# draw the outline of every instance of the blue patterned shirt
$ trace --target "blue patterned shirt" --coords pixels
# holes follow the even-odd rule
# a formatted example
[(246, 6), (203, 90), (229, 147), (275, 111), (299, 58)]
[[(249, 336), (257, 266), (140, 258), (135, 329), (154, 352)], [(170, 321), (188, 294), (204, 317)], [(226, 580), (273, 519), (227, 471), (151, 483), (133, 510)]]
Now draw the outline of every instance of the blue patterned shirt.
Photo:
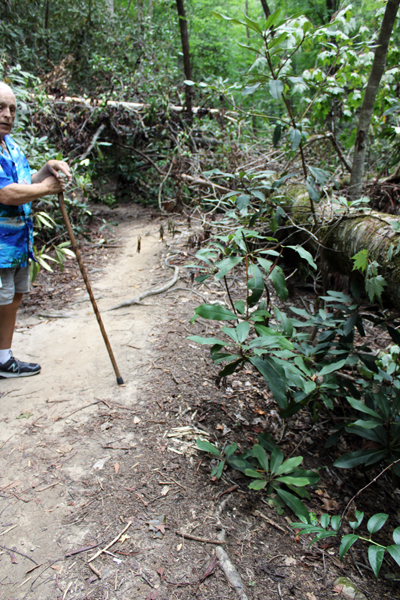
[[(31, 215), (31, 203), (18, 206), (5, 205), (0, 203), (0, 268), (12, 268), (28, 266), (28, 258), (34, 259), (33, 252), (33, 227)], [(10, 136), (6, 135), (4, 139), (8, 152), (1, 148), (0, 155), (0, 190), (13, 183), (31, 185), (31, 172), (26, 158), (18, 146)]]

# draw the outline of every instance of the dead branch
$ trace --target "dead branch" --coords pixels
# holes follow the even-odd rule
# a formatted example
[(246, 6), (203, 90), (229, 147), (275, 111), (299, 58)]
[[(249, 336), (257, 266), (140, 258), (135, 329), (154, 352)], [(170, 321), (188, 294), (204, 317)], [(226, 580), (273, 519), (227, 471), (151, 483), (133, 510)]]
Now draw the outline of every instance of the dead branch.
[(180, 178), (193, 184), (196, 185), (211, 187), (224, 192), (231, 192), (232, 190), (230, 189), (200, 178), (196, 178), (186, 174), (182, 174), (178, 176), (175, 177)]
[(99, 127), (93, 137), (89, 146), (85, 152), (80, 156), (79, 160), (84, 160), (89, 154), (93, 148), (97, 141), (101, 133), (105, 128), (105, 124), (104, 123), (99, 126)]
[(96, 554), (87, 561), (89, 563), (96, 559), (99, 556), (104, 552), (105, 552), (116, 543), (127, 529), (131, 526), (132, 522), (133, 521), (129, 521), (125, 528), (104, 548), (100, 549)]
[(176, 531), (176, 535), (177, 535), (186, 539), (187, 539), (203, 543), (217, 544), (218, 545), (225, 543), (224, 541), (216, 540), (212, 540), (189, 534), (184, 532)]

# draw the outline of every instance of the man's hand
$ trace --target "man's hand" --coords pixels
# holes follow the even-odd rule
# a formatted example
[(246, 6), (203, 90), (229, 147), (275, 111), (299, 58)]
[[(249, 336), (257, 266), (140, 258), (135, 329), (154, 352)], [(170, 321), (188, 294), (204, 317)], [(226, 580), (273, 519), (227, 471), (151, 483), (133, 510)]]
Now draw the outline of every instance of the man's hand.
[(59, 175), (60, 179), (56, 176), (51, 175), (51, 176), (45, 178), (41, 183), (42, 186), (45, 187), (45, 195), (51, 195), (60, 193), (65, 190), (65, 181)]
[(46, 164), (48, 171), (58, 180), (62, 181), (62, 177), (61, 172), (66, 176), (68, 182), (70, 182), (72, 177), (71, 172), (69, 166), (65, 161), (53, 160), (49, 160)]

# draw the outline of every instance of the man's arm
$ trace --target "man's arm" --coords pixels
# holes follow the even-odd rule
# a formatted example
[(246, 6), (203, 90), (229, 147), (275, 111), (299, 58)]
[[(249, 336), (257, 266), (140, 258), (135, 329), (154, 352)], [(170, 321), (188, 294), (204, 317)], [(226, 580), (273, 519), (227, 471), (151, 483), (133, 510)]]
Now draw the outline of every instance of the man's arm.
[(6, 205), (19, 206), (48, 195), (57, 194), (65, 190), (65, 183), (53, 176), (48, 176), (40, 182), (29, 185), (23, 184), (18, 184), (14, 183), (7, 185), (0, 190), (0, 203)]
[(67, 163), (63, 161), (53, 160), (49, 160), (40, 170), (31, 177), (32, 184), (37, 184), (43, 182), (47, 178), (52, 175), (58, 179), (62, 178), (61, 172), (65, 175), (68, 181), (72, 180), (71, 179), (71, 172), (69, 167)]

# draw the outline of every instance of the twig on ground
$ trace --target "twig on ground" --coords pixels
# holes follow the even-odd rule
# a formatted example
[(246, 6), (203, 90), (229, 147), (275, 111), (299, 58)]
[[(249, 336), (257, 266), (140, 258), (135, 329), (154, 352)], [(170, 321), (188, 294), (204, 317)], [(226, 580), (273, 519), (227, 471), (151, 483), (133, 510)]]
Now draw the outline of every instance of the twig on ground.
[(277, 523), (272, 520), (268, 517), (259, 511), (255, 511), (254, 514), (261, 517), (262, 518), (269, 524), (287, 535), (288, 535), (289, 532)]
[(217, 544), (217, 545), (226, 543), (224, 542), (226, 541), (216, 540), (212, 540), (205, 538), (204, 538), (197, 536), (192, 535), (184, 532), (176, 531), (175, 534), (186, 539), (203, 543)]
[(96, 569), (93, 565), (89, 564), (89, 567), (96, 576), (100, 579), (101, 579), (101, 575), (100, 571)]
[(106, 551), (118, 541), (125, 531), (131, 526), (132, 522), (133, 521), (129, 521), (125, 528), (104, 548), (100, 549), (95, 555), (88, 560), (88, 563), (92, 562), (92, 561)]

